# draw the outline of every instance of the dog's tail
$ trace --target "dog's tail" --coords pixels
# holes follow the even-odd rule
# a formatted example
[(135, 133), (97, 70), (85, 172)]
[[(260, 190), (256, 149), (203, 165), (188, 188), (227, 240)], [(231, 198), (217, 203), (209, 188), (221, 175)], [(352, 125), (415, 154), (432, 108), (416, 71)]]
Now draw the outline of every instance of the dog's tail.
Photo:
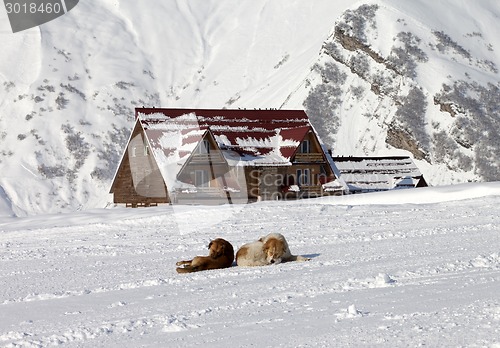
[(176, 269), (177, 273), (190, 273), (198, 271), (198, 267), (186, 266), (184, 267), (177, 267)]

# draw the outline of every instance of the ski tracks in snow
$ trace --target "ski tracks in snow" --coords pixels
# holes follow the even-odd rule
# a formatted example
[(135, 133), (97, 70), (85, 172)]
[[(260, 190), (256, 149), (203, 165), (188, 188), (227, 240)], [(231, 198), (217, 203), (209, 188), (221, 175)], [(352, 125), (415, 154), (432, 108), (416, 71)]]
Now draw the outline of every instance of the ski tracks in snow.
[[(307, 204), (299, 202), (264, 202), (233, 210), (210, 207), (184, 207), (147, 216), (141, 211), (137, 218), (123, 219), (121, 213), (114, 219), (112, 210), (107, 221), (86, 224), (80, 220), (75, 224), (37, 229), (34, 225), (0, 234), (0, 258), (2, 265), (0, 272), (0, 346), (12, 347), (85, 346), (183, 346), (228, 344), (276, 346), (284, 343), (280, 337), (286, 334), (286, 342), (295, 346), (325, 346), (334, 341), (339, 345), (354, 346), (361, 344), (402, 346), (409, 345), (492, 345), (497, 343), (500, 309), (498, 298), (500, 275), (498, 198), (486, 198), (468, 201), (423, 205), (383, 206), (336, 206)], [(205, 254), (209, 239), (220, 237), (230, 240), (235, 249), (270, 232), (282, 232), (287, 238), (293, 253), (311, 256), (312, 261), (254, 268), (235, 267), (184, 275), (175, 274), (174, 263), (180, 259)], [(186, 220), (192, 221), (191, 227), (178, 229)]]

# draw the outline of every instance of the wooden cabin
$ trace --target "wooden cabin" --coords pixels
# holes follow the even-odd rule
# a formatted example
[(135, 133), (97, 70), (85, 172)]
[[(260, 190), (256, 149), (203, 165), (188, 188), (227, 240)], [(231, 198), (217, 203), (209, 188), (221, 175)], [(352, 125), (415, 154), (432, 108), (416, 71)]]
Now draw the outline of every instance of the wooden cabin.
[(334, 166), (339, 176), (347, 185), (351, 194), (398, 189), (424, 187), (428, 186), (422, 174), (411, 158), (407, 156), (394, 156), (390, 157), (333, 157)]
[(305, 112), (301, 110), (237, 110), (136, 108), (136, 121), (125, 149), (111, 187), (115, 203), (122, 203), (134, 207), (178, 202), (193, 203), (243, 203), (262, 200), (316, 197), (326, 195), (341, 195), (347, 187), (334, 175), (331, 160), (319, 140)]

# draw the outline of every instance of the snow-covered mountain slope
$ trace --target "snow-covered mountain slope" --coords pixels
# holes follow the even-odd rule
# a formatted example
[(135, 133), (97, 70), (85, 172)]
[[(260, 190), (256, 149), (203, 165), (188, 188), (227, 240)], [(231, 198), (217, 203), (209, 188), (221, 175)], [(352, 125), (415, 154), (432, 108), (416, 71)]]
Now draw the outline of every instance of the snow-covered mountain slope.
[(396, 148), (412, 153), (422, 170), (434, 185), (467, 180), (498, 180), (500, 176), (498, 154), (500, 150), (500, 138), (496, 130), (500, 125), (500, 62), (499, 58), (500, 40), (494, 28), (498, 28), (500, 6), (497, 1), (461, 2), (401, 1), (368, 1), (345, 12), (337, 22), (322, 48), (321, 56), (310, 75), (298, 91), (290, 96), (291, 104), (302, 102), (308, 113), (316, 124), (324, 140), (339, 155), (394, 154)]
[[(79, 212), (18, 218), (0, 219), (0, 347), (340, 347), (500, 347), (500, 183), (468, 184), (412, 190), (297, 201), (263, 202), (241, 206), (168, 206), (144, 209), (98, 209)], [(231, 242), (235, 249), (271, 231), (284, 233), (293, 253), (312, 257), (310, 262), (296, 262), (259, 267), (234, 267), (189, 274), (176, 274), (176, 261), (206, 254), (208, 241), (221, 236)], [(412, 204), (385, 204), (403, 200)]]
[[(232, 108), (305, 108), (326, 142), (339, 154), (370, 155), (409, 153), (407, 149), (424, 159), (418, 163), (431, 184), (497, 179), (498, 160), (490, 158), (498, 148), (494, 131), (499, 112), (496, 106), (500, 42), (495, 32), (500, 6), (496, 1), (460, 2), (452, 1), (432, 2), (364, 1), (354, 4), (350, 1), (253, 0), (234, 2), (217, 0), (195, 1), (168, 0), (149, 5), (142, 2), (105, 0), (97, 2), (81, 2), (68, 14), (37, 28), (12, 35), (5, 11), (0, 10), (0, 178), (0, 203), (8, 216), (64, 211), (104, 206), (110, 201), (109, 186), (131, 126), (134, 106)], [(335, 36), (337, 27), (363, 44), (354, 51), (344, 47)], [(484, 105), (473, 100), (489, 100)], [(481, 96), (472, 100), (464, 95)]]

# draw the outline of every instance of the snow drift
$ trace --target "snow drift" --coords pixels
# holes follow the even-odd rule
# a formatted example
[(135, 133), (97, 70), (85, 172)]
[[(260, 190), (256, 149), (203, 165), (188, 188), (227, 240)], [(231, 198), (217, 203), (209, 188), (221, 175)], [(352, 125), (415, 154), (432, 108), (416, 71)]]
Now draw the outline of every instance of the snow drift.
[[(500, 290), (500, 183), (493, 183), (404, 190), (408, 204), (386, 204), (401, 199), (400, 191), (346, 197), (345, 205), (323, 199), (282, 202), (269, 201), (242, 206), (168, 206), (140, 209), (119, 208), (21, 218), (0, 218), (0, 313), (0, 345), (7, 347), (96, 347), (144, 346), (149, 347), (291, 346), (298, 347), (353, 346), (475, 346), (498, 347), (500, 312), (498, 294)], [(180, 275), (175, 272), (175, 261), (207, 253), (208, 241), (219, 236), (229, 240), (236, 248), (272, 231), (286, 234), (292, 253), (309, 256), (312, 261), (251, 268), (238, 267)], [(430, 196), (437, 203), (427, 203)]]

